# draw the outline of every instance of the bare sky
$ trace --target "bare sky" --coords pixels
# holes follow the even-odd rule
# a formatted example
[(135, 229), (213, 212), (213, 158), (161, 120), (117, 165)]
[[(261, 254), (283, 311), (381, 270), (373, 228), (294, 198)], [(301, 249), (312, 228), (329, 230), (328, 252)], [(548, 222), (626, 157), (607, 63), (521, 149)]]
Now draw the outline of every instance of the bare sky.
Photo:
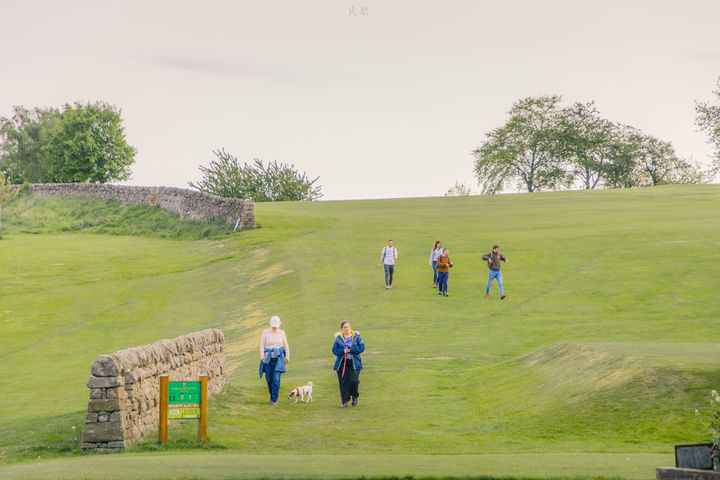
[(608, 119), (629, 123), (673, 143), (680, 154), (706, 163), (711, 150), (693, 124), (695, 100), (708, 99), (720, 72), (720, 0), (502, 1), (398, 1), (390, 0), (272, 1), (101, 1), (45, 2), (2, 0), (0, 4), (0, 115), (8, 114), (12, 105), (54, 106), (73, 101), (104, 100), (122, 108), (129, 142), (139, 149), (132, 184), (184, 186), (197, 177), (197, 166), (208, 161), (214, 148), (222, 147), (245, 160), (259, 158), (289, 162), (321, 178), (326, 199), (442, 195), (456, 180), (472, 182), (472, 149), (482, 141), (484, 133), (502, 123), (512, 102), (524, 96), (557, 93), (569, 101), (594, 101)]

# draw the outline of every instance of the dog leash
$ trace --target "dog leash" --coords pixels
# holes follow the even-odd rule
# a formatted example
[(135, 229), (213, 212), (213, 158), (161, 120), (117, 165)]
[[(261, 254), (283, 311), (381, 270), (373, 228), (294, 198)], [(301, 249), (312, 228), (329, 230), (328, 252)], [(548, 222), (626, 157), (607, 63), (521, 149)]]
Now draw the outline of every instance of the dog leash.
[(341, 374), (341, 378), (344, 378), (347, 364), (347, 360), (348, 358), (347, 353), (345, 353), (343, 359), (343, 365)]

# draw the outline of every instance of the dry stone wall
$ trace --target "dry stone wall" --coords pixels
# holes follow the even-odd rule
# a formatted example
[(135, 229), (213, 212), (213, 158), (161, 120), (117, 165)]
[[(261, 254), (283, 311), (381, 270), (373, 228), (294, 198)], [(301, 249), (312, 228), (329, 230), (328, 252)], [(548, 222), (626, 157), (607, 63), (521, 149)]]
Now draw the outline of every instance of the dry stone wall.
[(149, 345), (125, 349), (108, 355), (99, 355), (93, 364), (87, 386), (90, 390), (90, 396), (82, 439), (81, 448), (85, 450), (104, 452), (119, 451), (157, 431), (159, 419), (159, 377), (167, 374), (171, 381), (196, 380), (201, 375), (209, 375), (208, 392), (210, 396), (221, 391), (225, 383), (224, 333), (217, 329), (208, 329), (168, 340), (161, 340)]
[(40, 196), (81, 196), (109, 200), (113, 200), (129, 204), (146, 204), (156, 206), (177, 214), (184, 219), (197, 220), (220, 219), (233, 226), (237, 224), (239, 228), (251, 228), (255, 226), (254, 201), (221, 197), (187, 189), (171, 187), (150, 187), (87, 183), (69, 183), (65, 184), (33, 184), (28, 187), (32, 194)]

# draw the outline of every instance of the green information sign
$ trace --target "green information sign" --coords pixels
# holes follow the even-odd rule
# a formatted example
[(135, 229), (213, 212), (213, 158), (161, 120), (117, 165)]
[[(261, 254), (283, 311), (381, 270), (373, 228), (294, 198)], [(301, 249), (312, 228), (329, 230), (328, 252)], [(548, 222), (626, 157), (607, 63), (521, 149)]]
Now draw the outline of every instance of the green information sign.
[(200, 415), (201, 383), (197, 381), (183, 382), (182, 380), (168, 383), (168, 418), (177, 420), (180, 419), (198, 419)]

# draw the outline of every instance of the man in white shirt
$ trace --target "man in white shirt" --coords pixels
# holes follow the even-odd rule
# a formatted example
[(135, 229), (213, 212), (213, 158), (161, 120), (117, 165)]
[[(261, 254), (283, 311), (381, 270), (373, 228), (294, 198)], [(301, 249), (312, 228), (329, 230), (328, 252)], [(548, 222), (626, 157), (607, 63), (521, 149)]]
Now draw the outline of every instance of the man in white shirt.
[(381, 262), (383, 263), (385, 276), (385, 288), (388, 289), (392, 288), (393, 277), (395, 265), (398, 258), (398, 251), (392, 239), (388, 241), (388, 245), (384, 247), (381, 253)]

